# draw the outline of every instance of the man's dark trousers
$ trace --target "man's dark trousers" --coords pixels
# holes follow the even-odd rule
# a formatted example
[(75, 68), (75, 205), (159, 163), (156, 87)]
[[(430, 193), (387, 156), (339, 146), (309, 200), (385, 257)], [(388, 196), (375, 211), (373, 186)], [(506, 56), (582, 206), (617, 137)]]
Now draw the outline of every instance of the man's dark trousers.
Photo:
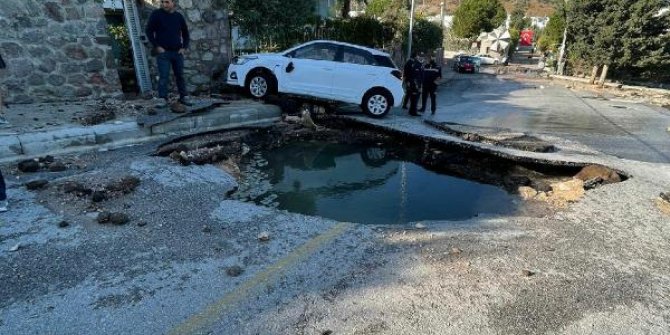
[(4, 178), (1, 171), (0, 172), (0, 201), (4, 201), (7, 199), (6, 192), (6, 186)]
[(437, 87), (438, 86), (433, 83), (424, 83), (422, 90), (422, 102), (420, 112), (426, 111), (425, 110), (428, 96), (430, 95), (431, 101), (431, 112), (434, 114), (436, 110), (436, 91)]
[(418, 86), (412, 83), (408, 86), (407, 95), (408, 100), (409, 98), (409, 114), (414, 116), (418, 115), (417, 110), (417, 106), (420, 92)]
[(157, 63), (159, 74), (158, 94), (160, 98), (168, 98), (168, 89), (170, 70), (172, 68), (176, 81), (179, 94), (181, 99), (187, 96), (185, 80), (184, 79), (184, 56), (177, 51), (166, 51), (157, 55)]

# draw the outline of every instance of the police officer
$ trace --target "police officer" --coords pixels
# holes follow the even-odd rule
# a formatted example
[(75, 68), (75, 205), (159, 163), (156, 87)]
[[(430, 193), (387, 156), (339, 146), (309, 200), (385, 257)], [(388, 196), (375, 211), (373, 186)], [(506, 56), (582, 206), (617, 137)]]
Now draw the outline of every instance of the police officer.
[(424, 112), (426, 108), (427, 99), (430, 94), (431, 102), (431, 114), (434, 115), (436, 110), (436, 97), (437, 81), (442, 78), (442, 71), (441, 67), (436, 63), (435, 59), (432, 55), (429, 62), (424, 66), (423, 71), (422, 96), (422, 106), (419, 112)]
[(421, 63), (417, 60), (417, 56), (416, 52), (413, 52), (405, 64), (403, 70), (403, 77), (406, 88), (406, 94), (405, 99), (408, 99), (410, 105), (409, 110), (409, 114), (413, 116), (418, 116), (417, 109), (417, 105), (420, 92), (421, 78), (422, 68)]

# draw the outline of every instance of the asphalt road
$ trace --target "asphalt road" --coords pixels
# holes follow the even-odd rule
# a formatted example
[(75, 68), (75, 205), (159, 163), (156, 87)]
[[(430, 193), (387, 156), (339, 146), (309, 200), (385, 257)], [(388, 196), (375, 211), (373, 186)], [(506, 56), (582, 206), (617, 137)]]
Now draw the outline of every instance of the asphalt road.
[(438, 111), (435, 120), (489, 128), (499, 128), (522, 132), (552, 135), (579, 142), (601, 152), (622, 158), (651, 162), (670, 163), (670, 111), (661, 107), (641, 104), (566, 88), (564, 83), (553, 83), (549, 81), (537, 81), (527, 82), (499, 77), (484, 73), (472, 74), (458, 74), (446, 69), (449, 79), (440, 87), (438, 98)]
[[(670, 165), (658, 162), (667, 154), (666, 139), (652, 137), (640, 128), (667, 122), (667, 112), (657, 112), (649, 106), (626, 104), (630, 108), (606, 107), (625, 103), (585, 98), (564, 88), (506, 81), (485, 75), (461, 75), (441, 88), (437, 119), (482, 127), (501, 127), (569, 138), (575, 149), (533, 156), (556, 161), (588, 161), (611, 166), (632, 176), (626, 182), (599, 187), (567, 208), (548, 211), (520, 211), (506, 216), (480, 216), (468, 220), (420, 222), (425, 228), (417, 229), (414, 223), (403, 226), (366, 226), (289, 213), (228, 199), (226, 195), (238, 182), (222, 169), (210, 165), (182, 167), (168, 159), (149, 155), (159, 143), (83, 155), (56, 157), (69, 164), (67, 172), (12, 175), (8, 166), (1, 166), (9, 183), (10, 211), (0, 215), (0, 334), (369, 334), (667, 334), (670, 324), (670, 255), (666, 252), (670, 237), (669, 217), (655, 207), (658, 192), (670, 190)], [(57, 185), (73, 180), (96, 187), (129, 174), (142, 180), (136, 191), (107, 200), (100, 207), (129, 214), (131, 222), (123, 226), (99, 225), (89, 199), (63, 193)], [(399, 109), (383, 120), (361, 119), (403, 131), (450, 139)], [(49, 189), (37, 192), (25, 190), (24, 182), (44, 177), (51, 181)], [(586, 112), (579, 122), (576, 108)], [(500, 148), (514, 155), (528, 154)], [(257, 238), (265, 231), (268, 241)], [(584, 143), (594, 150), (584, 152)], [(70, 225), (58, 227), (64, 219)]]

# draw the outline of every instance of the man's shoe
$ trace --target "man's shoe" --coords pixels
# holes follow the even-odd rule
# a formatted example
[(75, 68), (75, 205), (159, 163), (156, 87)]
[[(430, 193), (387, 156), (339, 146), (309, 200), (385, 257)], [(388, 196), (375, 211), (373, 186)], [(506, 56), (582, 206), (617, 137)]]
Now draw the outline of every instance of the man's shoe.
[(2, 201), (0, 201), (0, 212), (7, 212), (8, 210), (8, 201), (6, 200)]
[(172, 104), (170, 109), (171, 109), (172, 112), (175, 113), (179, 114), (184, 113), (187, 111), (186, 107), (180, 102), (176, 102)]
[(180, 98), (179, 101), (182, 104), (186, 106), (192, 106), (193, 104), (192, 100), (187, 96)]

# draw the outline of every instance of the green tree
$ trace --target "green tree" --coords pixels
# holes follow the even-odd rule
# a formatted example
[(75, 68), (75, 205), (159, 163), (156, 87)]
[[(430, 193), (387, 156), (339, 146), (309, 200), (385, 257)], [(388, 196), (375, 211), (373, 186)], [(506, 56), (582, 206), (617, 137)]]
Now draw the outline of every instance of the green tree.
[(670, 12), (660, 10), (668, 6), (666, 0), (573, 0), (568, 5), (568, 17), (569, 57), (573, 66), (589, 67), (599, 65), (608, 65), (615, 76), (623, 78), (638, 77), (650, 77), (656, 73), (670, 77), (670, 22)]
[(366, 10), (366, 15), (382, 19), (392, 16), (397, 13), (404, 9), (404, 0), (370, 0), (367, 5)]
[(497, 0), (463, 0), (456, 10), (454, 14), (452, 29), (457, 37), (474, 39), (478, 36), (480, 32), (486, 31), (490, 31), (504, 23), (506, 16), (506, 12), (501, 3)]
[[(412, 50), (414, 51), (427, 53), (433, 51), (438, 48), (442, 47), (443, 37), (443, 32), (439, 24), (427, 20), (419, 17), (414, 23), (412, 41)], [(407, 37), (409, 34), (409, 23), (403, 27), (401, 36), (404, 36), (403, 41), (403, 49), (407, 49)]]
[(542, 51), (550, 51), (557, 52), (562, 42), (563, 34), (565, 26), (565, 13), (563, 8), (559, 8), (549, 17), (549, 21), (546, 26), (538, 40), (537, 44), (539, 49)]
[(531, 23), (531, 19), (526, 17), (526, 12), (528, 8), (528, 0), (517, 0), (512, 11), (510, 15), (510, 28), (520, 31), (525, 28), (530, 27)]
[(296, 41), (300, 41), (304, 33), (304, 26), (315, 22), (314, 5), (314, 0), (230, 0), (229, 7), (233, 14), (231, 18), (234, 24), (240, 27), (241, 33), (254, 39), (262, 49), (281, 49), (293, 45)]
[(371, 17), (364, 16), (349, 18), (345, 19), (339, 18), (327, 21), (327, 28), (330, 32), (328, 38), (370, 47), (375, 47), (380, 48), (391, 42), (393, 38), (392, 29), (383, 23)]

